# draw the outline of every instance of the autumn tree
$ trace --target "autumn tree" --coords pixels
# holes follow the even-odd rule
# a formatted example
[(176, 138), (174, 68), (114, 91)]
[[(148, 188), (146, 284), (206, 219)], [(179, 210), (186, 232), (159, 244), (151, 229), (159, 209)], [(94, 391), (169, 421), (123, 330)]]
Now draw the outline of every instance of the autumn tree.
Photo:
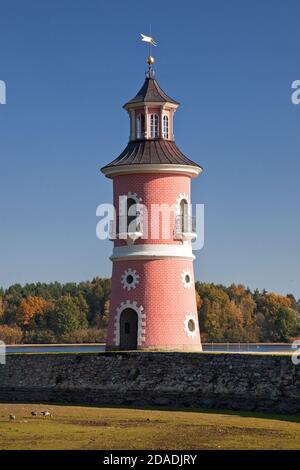
[(0, 325), (0, 341), (4, 341), (6, 345), (7, 344), (17, 344), (22, 342), (23, 337), (23, 333), (20, 327), (16, 326)]
[(40, 297), (34, 296), (29, 296), (22, 300), (19, 307), (17, 311), (17, 323), (20, 325), (27, 326), (32, 318), (37, 315), (43, 315), (45, 311), (52, 307), (53, 303), (44, 299)]
[[(30, 283), (23, 285), (15, 284), (6, 289), (0, 289), (0, 325), (4, 325), (14, 328), (17, 323), (23, 335), (22, 341), (33, 342), (52, 342), (69, 337), (79, 341), (80, 338), (104, 338), (105, 330), (107, 326), (111, 289), (111, 279), (97, 277), (89, 281), (62, 284), (58, 282), (46, 283)], [(228, 342), (285, 341), (300, 335), (300, 301), (291, 294), (284, 296), (257, 289), (252, 292), (244, 286), (232, 284), (228, 287), (196, 282), (196, 302), (201, 329), (202, 341)]]
[(196, 304), (198, 312), (199, 312), (202, 305), (202, 300), (197, 290), (195, 292), (196, 300)]
[(228, 294), (231, 301), (231, 310), (232, 316), (230, 330), (227, 335), (229, 341), (241, 342), (242, 341), (257, 341), (258, 337), (258, 333), (255, 321), (255, 314), (256, 304), (251, 293), (245, 286), (232, 284), (226, 291)]
[(4, 301), (3, 296), (0, 295), (0, 321), (1, 323), (4, 315)]
[(218, 342), (226, 340), (226, 332), (231, 319), (231, 306), (229, 297), (225, 291), (212, 284), (196, 283), (196, 289), (202, 301), (202, 304), (199, 311), (200, 325), (202, 332), (205, 332), (209, 341), (214, 341)]

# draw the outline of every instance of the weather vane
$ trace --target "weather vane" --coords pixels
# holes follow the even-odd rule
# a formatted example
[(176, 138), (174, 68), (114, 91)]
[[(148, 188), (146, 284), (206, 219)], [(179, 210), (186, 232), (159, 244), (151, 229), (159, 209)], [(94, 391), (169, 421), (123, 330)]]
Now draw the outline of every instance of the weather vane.
[(157, 46), (157, 44), (153, 38), (154, 37), (150, 36), (140, 33), (141, 35), (141, 40), (148, 43), (149, 45), (149, 55), (147, 59), (147, 62), (149, 66), (148, 74), (149, 76), (153, 76), (153, 70), (152, 66), (154, 63), (154, 58), (151, 54), (152, 50), (152, 46)]

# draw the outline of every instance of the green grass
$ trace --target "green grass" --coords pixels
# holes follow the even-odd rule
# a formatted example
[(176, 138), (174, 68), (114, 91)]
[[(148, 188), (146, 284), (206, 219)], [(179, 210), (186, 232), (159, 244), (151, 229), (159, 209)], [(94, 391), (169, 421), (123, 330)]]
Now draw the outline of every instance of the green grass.
[[(200, 411), (193, 410), (189, 411), (180, 410), (119, 408), (71, 406), (13, 404), (0, 404), (0, 449), (37, 449), (84, 449), (88, 450), (141, 449), (284, 449), (300, 449), (300, 418), (289, 416), (256, 414), (251, 413)], [(30, 414), (32, 410), (38, 411), (47, 410), (52, 413), (52, 418), (34, 417)], [(9, 414), (16, 415), (16, 422), (9, 421)]]

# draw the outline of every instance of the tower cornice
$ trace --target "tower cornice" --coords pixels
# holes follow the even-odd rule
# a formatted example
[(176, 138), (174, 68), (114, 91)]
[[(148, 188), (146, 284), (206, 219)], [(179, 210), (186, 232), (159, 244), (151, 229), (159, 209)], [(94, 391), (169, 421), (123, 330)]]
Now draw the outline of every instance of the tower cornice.
[(166, 164), (132, 164), (128, 165), (104, 167), (101, 171), (109, 178), (112, 178), (116, 176), (128, 174), (149, 173), (170, 173), (181, 174), (189, 176), (192, 178), (194, 178), (201, 174), (203, 170), (201, 167), (197, 166), (186, 165)]
[(162, 102), (150, 101), (148, 101), (144, 103), (143, 102), (131, 103), (127, 103), (122, 107), (128, 111), (131, 109), (137, 109), (144, 105), (145, 103), (149, 107), (160, 107), (164, 109), (171, 109), (175, 111), (178, 108), (179, 104), (176, 104), (168, 101)]

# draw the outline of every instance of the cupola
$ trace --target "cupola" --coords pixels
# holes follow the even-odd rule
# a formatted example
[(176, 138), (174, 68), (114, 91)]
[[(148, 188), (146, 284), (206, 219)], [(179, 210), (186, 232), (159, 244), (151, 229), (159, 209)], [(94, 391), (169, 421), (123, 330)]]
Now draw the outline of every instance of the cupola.
[(167, 95), (160, 86), (155, 77), (153, 66), (154, 59), (149, 55), (148, 60), (149, 68), (146, 74), (145, 80), (142, 86), (136, 95), (130, 100), (124, 104), (123, 108), (128, 112), (130, 119), (130, 135), (128, 144), (121, 154), (113, 161), (100, 170), (107, 176), (112, 177), (121, 173), (131, 173), (143, 171), (153, 171), (153, 165), (161, 165), (160, 171), (167, 171), (170, 166), (173, 171), (182, 171), (185, 167), (189, 173), (195, 176), (202, 172), (202, 168), (197, 164), (192, 161), (182, 153), (175, 143), (173, 121), (175, 112), (179, 106), (179, 102)]

